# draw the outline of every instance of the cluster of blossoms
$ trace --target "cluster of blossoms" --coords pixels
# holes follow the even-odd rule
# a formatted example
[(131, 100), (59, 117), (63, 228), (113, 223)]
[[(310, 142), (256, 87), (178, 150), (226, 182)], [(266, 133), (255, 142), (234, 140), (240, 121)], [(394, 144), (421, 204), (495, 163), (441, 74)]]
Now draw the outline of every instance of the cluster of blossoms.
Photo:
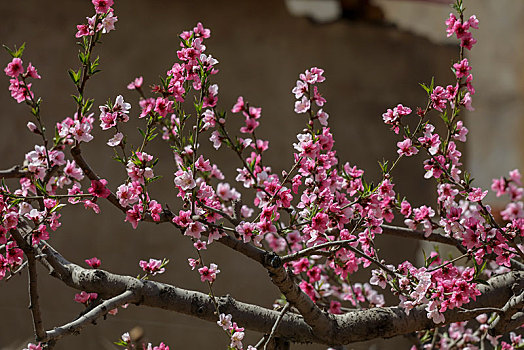
[(27, 100), (34, 100), (34, 95), (31, 89), (32, 83), (26, 83), (27, 78), (40, 79), (42, 78), (37, 72), (36, 68), (30, 63), (27, 67), (24, 73), (23, 61), (18, 57), (14, 57), (4, 70), (5, 74), (11, 78), (10, 81), (9, 91), (11, 92), (11, 96), (19, 103), (23, 102)]
[[(230, 335), (231, 342), (229, 346), (231, 349), (235, 349), (242, 350), (243, 346), (242, 341), (245, 335), (243, 327), (239, 327), (236, 323), (232, 321), (232, 314), (224, 315), (226, 314), (220, 314), (217, 323), (225, 331)], [(250, 345), (247, 348), (247, 350), (256, 350), (256, 348)]]
[[(136, 228), (140, 221), (170, 222), (191, 240), (199, 258), (188, 258), (190, 267), (197, 270), (213, 296), (212, 286), (220, 272), (216, 263), (204, 264), (203, 255), (209, 244), (221, 239), (234, 238), (237, 244), (249, 244), (280, 255), (285, 269), (291, 273), (302, 291), (321, 309), (332, 314), (346, 313), (345, 304), (362, 309), (385, 305), (385, 299), (371, 286), (388, 287), (400, 300), (400, 305), (408, 314), (415, 306), (426, 305), (427, 317), (437, 324), (445, 322), (444, 312), (461, 307), (480, 295), (477, 283), (480, 278), (507, 270), (523, 248), (513, 239), (524, 237), (524, 209), (521, 201), (524, 191), (518, 169), (492, 183), (497, 196), (509, 194), (511, 201), (501, 213), (505, 226), (496, 224), (490, 207), (482, 202), (488, 192), (472, 186), (468, 174), (462, 172), (461, 155), (456, 143), (465, 142), (468, 130), (457, 117), (462, 106), (471, 111), (471, 96), (475, 93), (469, 61), (462, 56), (453, 66), (456, 81), (453, 85), (425, 87), (428, 97), (427, 107), (412, 114), (412, 109), (401, 104), (386, 111), (381, 117), (394, 133), (403, 137), (397, 144), (398, 159), (424, 152), (428, 157), (423, 163), (425, 178), (437, 181), (437, 206), (413, 206), (397, 192), (387, 164), (382, 164), (383, 176), (377, 185), (367, 184), (362, 169), (339, 161), (319, 85), (326, 80), (323, 69), (313, 67), (300, 74), (292, 92), (296, 98), (294, 112), (308, 117), (306, 128), (296, 136), (292, 168), (277, 175), (263, 160), (270, 143), (256, 136), (255, 131), (260, 124), (263, 109), (252, 106), (240, 95), (230, 111), (245, 118), (245, 123), (238, 130), (242, 137), (234, 136), (226, 129), (226, 113), (218, 110), (218, 85), (210, 82), (219, 61), (205, 53), (204, 40), (210, 37), (210, 30), (199, 23), (190, 31), (182, 32), (178, 58), (159, 85), (152, 86), (153, 97), (147, 97), (142, 89), (143, 77), (137, 78), (127, 86), (140, 94), (140, 116), (147, 124), (141, 147), (126, 153), (126, 140), (120, 129), (128, 121), (131, 107), (121, 96), (100, 107), (100, 127), (104, 130), (114, 129), (117, 133), (106, 143), (114, 149), (127, 177), (112, 194), (105, 179), (97, 178), (81, 158), (67, 161), (64, 150), (71, 146), (73, 158), (81, 144), (92, 140), (94, 117), (89, 112), (92, 102), (83, 100), (82, 91), (86, 76), (94, 75), (97, 62), (90, 62), (90, 50), (101, 34), (114, 30), (113, 0), (92, 0), (96, 14), (78, 27), (77, 37), (83, 37), (85, 52), (79, 56), (87, 71), (69, 72), (80, 93), (77, 113), (57, 124), (53, 146), (37, 146), (27, 154), (19, 189), (12, 192), (5, 186), (0, 187), (0, 245), (5, 245), (5, 254), (0, 254), (0, 278), (22, 266), (23, 254), (9, 231), (29, 226), (32, 246), (37, 246), (49, 238), (48, 228), (55, 230), (60, 226), (60, 189), (72, 204), (81, 203), (99, 213), (98, 198), (107, 198), (127, 215), (124, 220)], [(375, 248), (375, 239), (397, 214), (403, 217), (405, 226), (413, 231), (422, 228), (425, 239), (442, 231), (446, 237), (457, 240), (464, 250), (474, 267), (458, 266), (433, 251), (422, 268), (406, 261), (396, 266), (386, 265)], [(144, 151), (147, 143), (155, 138), (157, 129), (162, 131), (162, 138), (170, 144), (177, 169), (174, 175), (174, 186), (184, 205), (176, 214), (150, 197), (147, 186), (157, 178), (153, 169), (158, 159)], [(224, 143), (242, 160), (235, 181), (254, 192), (252, 207), (243, 203), (241, 193), (225, 181), (219, 168), (199, 152), (199, 134), (210, 131), (210, 140), (218, 150)], [(35, 109), (38, 105), (25, 80), (39, 77), (31, 63), (25, 72), (20, 57), (14, 57), (5, 70), (11, 81), (11, 94), (19, 102), (25, 101)], [(475, 42), (468, 29), (479, 27), (475, 16), (464, 22), (461, 9), (459, 19), (453, 15), (446, 21), (448, 36), (455, 34), (463, 47), (470, 49)], [(457, 341), (467, 344), (478, 342), (479, 335), (462, 323), (454, 323), (439, 338), (438, 346), (443, 349)], [(231, 349), (243, 349), (244, 329), (231, 320), (231, 315), (219, 314), (218, 324), (229, 336)], [(149, 277), (163, 273), (168, 260), (149, 259), (138, 263)], [(368, 283), (354, 283), (352, 274), (373, 264), (377, 266)], [(446, 125), (449, 135), (443, 139), (429, 119), (431, 112), (437, 112)], [(96, 293), (81, 291), (74, 300), (87, 306), (101, 301)], [(191, 115), (183, 110), (192, 90), (195, 94), (195, 125), (190, 125)], [(135, 349), (128, 334), (124, 334), (119, 345)], [(43, 127), (30, 122), (28, 129), (43, 136)], [(520, 346), (521, 339), (513, 334), (506, 347)], [(84, 261), (93, 269), (100, 267), (100, 260), (93, 258)], [(85, 193), (81, 190), (85, 173), (92, 184)], [(170, 349), (162, 343), (158, 346), (143, 345), (143, 349), (160, 350)], [(487, 320), (479, 318), (480, 332), (486, 332)], [(418, 125), (412, 133), (408, 126), (418, 116)], [(32, 206), (35, 195), (42, 203), (39, 209)]]
[[(122, 334), (120, 341), (119, 341), (114, 344), (124, 347), (129, 350), (134, 350), (139, 349), (132, 339), (128, 331), (127, 333)], [(144, 350), (169, 350), (170, 348), (162, 342), (157, 346), (154, 346), (150, 343), (145, 344), (145, 343), (142, 344), (141, 349)]]
[(93, 6), (94, 4), (96, 14), (91, 17), (87, 17), (87, 24), (77, 25), (77, 32), (75, 36), (79, 38), (86, 36), (92, 36), (100, 32), (105, 34), (115, 29), (115, 23), (119, 19), (113, 14), (114, 10), (110, 7), (114, 4), (114, 0), (92, 0)]
[(168, 261), (169, 260), (160, 260), (151, 258), (150, 257), (149, 262), (142, 260), (139, 262), (139, 266), (143, 269), (143, 271), (154, 276), (157, 274), (161, 274), (165, 272), (165, 266), (167, 265)]

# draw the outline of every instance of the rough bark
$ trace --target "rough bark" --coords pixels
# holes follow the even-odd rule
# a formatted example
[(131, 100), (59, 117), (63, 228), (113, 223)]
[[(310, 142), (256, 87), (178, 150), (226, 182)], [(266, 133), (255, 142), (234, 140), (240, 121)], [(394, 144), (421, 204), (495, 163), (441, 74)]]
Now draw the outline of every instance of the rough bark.
[[(152, 281), (142, 281), (132, 277), (119, 275), (102, 270), (88, 270), (68, 261), (48, 245), (42, 252), (46, 254), (46, 260), (56, 273), (52, 274), (72, 288), (98, 293), (103, 299), (109, 299), (129, 291), (133, 293), (136, 305), (143, 305), (177, 312), (213, 322), (217, 320), (214, 304), (209, 296), (201, 292), (187, 290), (166, 284)], [(342, 315), (324, 315), (328, 320), (328, 329), (318, 330), (313, 328), (305, 322), (303, 316), (288, 312), (283, 316), (275, 333), (275, 338), (282, 338), (294, 342), (311, 342), (329, 345), (339, 345), (379, 338), (386, 338), (432, 328), (436, 325), (427, 317), (424, 305), (412, 309), (409, 315), (397, 307), (389, 307), (361, 310)], [(489, 279), (489, 286), (479, 286), (482, 295), (467, 305), (467, 310), (449, 310), (445, 313), (446, 323), (469, 320), (478, 315), (486, 312), (484, 308), (502, 308), (516, 291), (524, 291), (524, 272), (511, 272)], [(229, 296), (217, 298), (220, 312), (232, 315), (235, 321), (247, 329), (264, 333), (270, 333), (281, 312), (266, 309), (260, 306), (239, 302)]]

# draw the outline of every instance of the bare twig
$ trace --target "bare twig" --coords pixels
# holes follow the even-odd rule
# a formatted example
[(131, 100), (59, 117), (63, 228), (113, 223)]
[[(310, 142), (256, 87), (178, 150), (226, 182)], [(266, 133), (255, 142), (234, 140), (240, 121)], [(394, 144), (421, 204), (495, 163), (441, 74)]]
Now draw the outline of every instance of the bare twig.
[[(282, 257), (281, 258), (282, 262), (286, 263), (287, 262), (292, 261), (299, 258), (310, 255), (315, 252), (322, 249), (332, 247), (343, 247), (347, 245), (356, 241), (356, 239), (352, 239), (350, 240), (332, 241), (313, 246)], [(338, 248), (331, 251), (329, 252), (335, 252)]]
[(37, 276), (36, 265), (35, 251), (31, 245), (26, 241), (18, 230), (11, 230), (11, 234), (16, 241), (18, 245), (24, 252), (27, 258), (28, 270), (30, 303), (29, 308), (31, 310), (35, 335), (35, 339), (37, 342), (45, 337), (45, 331), (43, 326), (42, 317), (39, 301)]
[(268, 337), (264, 345), (264, 350), (266, 350), (268, 345), (273, 337), (274, 337), (277, 329), (283, 317), (290, 307), (290, 305), (291, 304), (287, 303), (286, 304), (281, 311), (279, 316), (275, 322), (272, 329), (271, 328), (271, 332)]

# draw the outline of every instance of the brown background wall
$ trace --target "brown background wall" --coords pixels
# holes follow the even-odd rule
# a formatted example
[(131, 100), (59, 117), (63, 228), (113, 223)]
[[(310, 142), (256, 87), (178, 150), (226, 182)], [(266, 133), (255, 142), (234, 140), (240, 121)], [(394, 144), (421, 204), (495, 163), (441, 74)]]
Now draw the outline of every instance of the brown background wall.
[[(418, 82), (428, 82), (434, 74), (443, 82), (452, 79), (448, 66), (456, 54), (455, 48), (432, 44), (426, 40), (388, 26), (342, 21), (325, 25), (315, 25), (306, 19), (291, 17), (281, 1), (149, 1), (127, 0), (116, 2), (117, 30), (104, 37), (104, 45), (96, 51), (101, 57), (101, 74), (88, 83), (87, 95), (96, 99), (95, 107), (121, 93), (132, 105), (132, 120), (128, 126), (131, 143), (137, 143), (136, 118), (139, 110), (136, 96), (126, 90), (125, 85), (136, 76), (143, 75), (147, 85), (154, 83), (174, 62), (178, 45), (177, 34), (201, 21), (212, 30), (212, 38), (207, 42), (208, 52), (219, 60), (219, 107), (227, 111), (241, 94), (253, 105), (263, 107), (263, 118), (258, 136), (271, 140), (267, 162), (279, 170), (289, 168), (296, 133), (302, 130), (304, 120), (293, 113), (294, 98), (290, 92), (299, 73), (312, 66), (324, 67), (327, 80), (320, 89), (328, 101), (326, 105), (340, 158), (367, 170), (369, 179), (377, 179), (379, 172), (377, 160), (394, 159), (396, 139), (381, 120), (381, 113), (400, 102), (413, 108), (426, 102)], [(124, 217), (114, 208), (102, 203), (102, 213), (98, 216), (80, 207), (65, 208), (63, 226), (52, 235), (51, 243), (68, 258), (77, 263), (95, 255), (102, 260), (102, 268), (118, 273), (134, 275), (139, 274), (138, 261), (151, 257), (171, 259), (167, 272), (155, 279), (181, 287), (206, 291), (197, 274), (189, 270), (186, 258), (193, 255), (190, 242), (169, 226), (145, 224), (135, 230), (123, 223)], [(43, 115), (48, 127), (72, 114), (75, 106), (70, 96), (74, 91), (66, 70), (77, 66), (74, 27), (94, 12), (89, 1), (50, 2), (29, 0), (0, 3), (0, 42), (12, 46), (26, 41), (24, 63), (32, 61), (44, 79), (34, 83), (33, 90), (44, 98)], [(56, 348), (109, 349), (122, 333), (137, 325), (145, 329), (147, 337), (156, 344), (162, 340), (174, 348), (191, 347), (197, 349), (224, 348), (227, 341), (216, 325), (164, 311), (131, 307), (95, 327), (88, 327), (78, 336), (62, 340)], [(269, 307), (278, 294), (262, 269), (246, 259), (220, 246), (212, 246), (205, 254), (207, 262), (217, 262), (222, 272), (214, 286), (217, 295), (229, 294), (241, 300)], [(18, 163), (39, 139), (27, 132), (25, 125), (31, 117), (25, 106), (16, 104), (7, 92), (8, 79), (2, 75), (0, 82), (1, 130), (4, 137), (0, 138), (1, 169)], [(0, 349), (17, 349), (31, 337), (30, 313), (27, 309), (26, 279), (24, 275), (0, 285)], [(49, 328), (71, 321), (83, 309), (72, 300), (76, 292), (41, 273), (41, 296), (45, 326)], [(112, 151), (104, 142), (112, 135), (103, 132), (96, 125), (93, 142), (84, 146), (85, 157), (114, 190), (125, 178), (123, 170), (110, 158)], [(416, 160), (402, 162), (394, 174), (399, 192), (418, 204), (434, 194), (423, 186), (422, 170)], [(159, 139), (147, 150), (161, 159), (156, 173), (164, 175), (164, 180), (151, 186), (153, 196), (174, 208), (178, 207), (172, 182), (173, 165), (171, 153)], [(398, 262), (414, 254), (414, 247), (403, 240), (379, 238), (379, 244), (392, 249), (381, 254)], [(214, 152), (205, 140), (201, 143), (230, 179), (238, 165), (228, 152)], [(247, 343), (255, 343), (260, 335), (248, 331)], [(5, 66), (10, 59), (5, 53), (0, 59), (1, 67)], [(391, 343), (379, 341), (378, 348), (391, 348)], [(319, 349), (324, 347), (310, 345), (303, 349)]]

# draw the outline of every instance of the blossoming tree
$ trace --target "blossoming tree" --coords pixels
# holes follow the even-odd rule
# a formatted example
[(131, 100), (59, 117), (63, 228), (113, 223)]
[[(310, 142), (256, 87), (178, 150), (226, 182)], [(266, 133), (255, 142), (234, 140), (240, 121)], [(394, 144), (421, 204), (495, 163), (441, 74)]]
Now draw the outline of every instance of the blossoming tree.
[[(205, 41), (211, 34), (200, 22), (192, 30), (181, 33), (177, 61), (157, 85), (146, 91), (141, 76), (127, 86), (140, 95), (140, 114), (135, 117), (121, 95), (99, 107), (99, 113), (92, 112), (94, 101), (86, 96), (86, 82), (98, 72), (99, 61), (92, 52), (103, 36), (115, 29), (116, 18), (112, 0), (93, 0), (95, 14), (77, 28), (80, 68), (68, 71), (76, 90), (76, 112), (56, 125), (54, 136), (46, 130), (40, 110), (42, 100), (31, 90), (34, 82), (41, 78), (33, 64), (22, 61), (24, 46), (7, 52), (13, 57), (3, 72), (10, 77), (10, 95), (19, 103), (27, 104), (33, 117), (26, 127), (42, 139), (20, 164), (0, 172), (0, 279), (8, 279), (27, 269), (35, 342), (27, 345), (27, 349), (50, 349), (63, 337), (74, 334), (95, 321), (132, 304), (162, 308), (214, 322), (225, 331), (225, 349), (286, 349), (294, 342), (312, 342), (342, 349), (344, 344), (377, 338), (413, 334), (414, 349), (484, 348), (486, 343), (506, 350), (524, 346), (518, 331), (524, 322), (524, 250), (521, 243), (524, 231), (523, 187), (518, 169), (493, 181), (492, 189), (497, 196), (508, 195), (509, 202), (498, 219), (484, 199), (488, 191), (475, 186), (463, 167), (457, 142), (466, 142), (467, 129), (460, 117), (462, 109), (472, 109), (473, 76), (463, 50), (470, 50), (476, 42), (470, 31), (479, 27), (476, 16), (465, 16), (461, 0), (454, 5), (455, 12), (446, 21), (448, 36), (456, 36), (460, 43), (459, 56), (452, 68), (456, 79), (448, 85), (422, 84), (428, 100), (414, 111), (401, 103), (382, 114), (383, 120), (399, 138), (396, 160), (381, 163), (382, 178), (377, 185), (366, 182), (364, 171), (337, 158), (320, 85), (325, 79), (323, 69), (314, 67), (301, 73), (292, 92), (296, 98), (295, 109), (306, 125), (294, 144), (294, 161), (279, 175), (264, 161), (269, 142), (254, 133), (261, 121), (261, 110), (239, 97), (230, 112), (218, 109), (218, 85), (213, 82), (218, 60), (206, 52)], [(153, 281), (154, 276), (172, 267), (165, 258), (137, 262), (144, 274), (135, 278), (105, 271), (97, 257), (85, 260), (90, 269), (68, 260), (52, 246), (52, 232), (60, 228), (61, 210), (65, 205), (76, 205), (99, 214), (99, 201), (106, 200), (122, 212), (122, 220), (133, 226), (161, 223), (175, 227), (194, 248), (194, 254), (187, 259), (188, 265), (201, 278), (204, 293)], [(256, 262), (269, 272), (269, 281), (282, 292), (271, 309), (215, 295), (213, 284), (220, 275), (219, 265), (206, 259), (206, 251), (219, 243)], [(84, 312), (69, 323), (45, 330), (38, 298), (37, 264), (41, 264), (52, 276), (78, 292), (73, 300), (86, 306)], [(391, 174), (399, 161), (420, 152), (426, 154), (424, 178), (436, 180), (438, 197), (436, 202), (412, 208), (409, 199), (396, 192)], [(379, 235), (395, 235), (447, 245), (455, 250), (451, 259), (436, 251), (426, 255), (422, 267), (408, 260), (396, 266), (381, 258), (374, 242)], [(171, 147), (176, 163), (172, 185), (182, 209), (173, 210), (155, 200), (149, 185), (160, 178), (154, 174), (158, 159), (147, 151), (149, 143), (158, 135)], [(115, 159), (122, 164), (123, 178), (107, 180), (88, 163), (81, 150), (93, 141), (94, 122), (108, 133), (107, 144), (115, 149)], [(227, 147), (238, 160), (237, 190), (198, 147), (208, 138), (216, 149)], [(127, 143), (124, 124), (134, 117), (144, 120), (140, 147), (134, 148)], [(116, 344), (126, 348), (169, 349), (168, 345), (137, 344), (127, 332)], [(265, 334), (256, 344), (243, 345), (246, 330)], [(362, 269), (367, 273), (369, 283), (355, 283), (347, 277)], [(397, 305), (386, 306), (381, 290), (388, 290), (398, 298)], [(230, 129), (228, 119), (240, 116), (246, 121), (238, 131)], [(403, 220), (404, 226), (390, 225), (396, 216)], [(444, 132), (436, 132), (435, 124), (440, 123)]]

